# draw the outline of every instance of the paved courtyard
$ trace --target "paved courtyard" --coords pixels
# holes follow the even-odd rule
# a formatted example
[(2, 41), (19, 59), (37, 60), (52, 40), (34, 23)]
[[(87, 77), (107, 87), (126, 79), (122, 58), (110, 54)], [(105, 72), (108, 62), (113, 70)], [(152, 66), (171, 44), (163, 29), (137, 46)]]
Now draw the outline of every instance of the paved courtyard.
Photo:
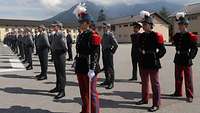
[[(67, 70), (66, 97), (59, 100), (53, 100), (54, 94), (49, 94), (47, 91), (55, 87), (55, 72), (54, 67), (52, 62), (49, 62), (48, 76), (48, 80), (42, 81), (38, 81), (34, 79), (35, 75), (39, 74), (40, 68), (39, 60), (37, 56), (33, 56), (33, 61), (34, 69), (31, 71), (26, 71), (24, 67), (13, 53), (7, 47), (0, 44), (0, 113), (79, 113), (81, 108), (81, 103), (78, 85), (76, 76), (71, 68), (72, 62), (67, 62), (66, 72)], [(111, 90), (106, 90), (101, 87), (97, 87), (100, 95), (101, 113), (147, 113), (147, 109), (151, 106), (151, 100), (148, 105), (140, 106), (135, 105), (135, 102), (139, 100), (141, 96), (140, 87), (141, 89), (141, 84), (138, 82), (129, 82), (128, 80), (131, 76), (131, 60), (130, 56), (131, 44), (121, 44), (116, 54), (114, 59), (115, 63), (116, 81), (115, 88)], [(193, 71), (194, 77), (193, 76), (194, 82), (195, 95), (194, 102), (189, 104), (185, 100), (185, 96), (180, 98), (174, 98), (167, 96), (174, 91), (174, 70), (173, 57), (175, 52), (173, 47), (167, 47), (167, 53), (161, 62), (163, 67), (160, 71), (161, 90), (162, 96), (162, 104), (161, 109), (156, 113), (200, 113), (200, 71), (200, 51), (194, 61)], [(104, 78), (104, 74), (102, 73), (99, 75), (100, 81)]]

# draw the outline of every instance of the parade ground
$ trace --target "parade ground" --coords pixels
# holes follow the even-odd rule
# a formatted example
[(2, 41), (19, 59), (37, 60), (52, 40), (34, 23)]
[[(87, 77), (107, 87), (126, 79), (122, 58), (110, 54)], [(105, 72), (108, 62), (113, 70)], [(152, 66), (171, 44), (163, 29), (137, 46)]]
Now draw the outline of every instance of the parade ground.
[[(48, 93), (49, 90), (55, 87), (55, 81), (56, 79), (54, 66), (52, 62), (49, 62), (48, 71), (48, 79), (44, 81), (37, 81), (33, 76), (40, 74), (40, 66), (38, 56), (33, 55), (33, 63), (34, 69), (30, 71), (26, 71), (23, 64), (18, 60), (17, 56), (12, 53), (9, 48), (0, 43), (0, 113), (79, 113), (81, 109), (81, 100), (80, 96), (77, 82), (77, 78), (72, 68), (71, 69), (72, 62), (66, 62), (66, 73), (67, 81), (65, 91), (67, 96), (59, 100), (54, 100), (54, 96), (57, 94), (52, 94)], [(136, 82), (131, 82), (127, 80), (131, 77), (131, 70), (132, 70), (130, 53), (131, 49), (131, 44), (120, 44), (114, 59), (116, 76), (115, 85), (114, 89), (110, 90), (106, 90), (102, 87), (98, 87), (99, 95), (100, 99), (101, 113), (148, 113), (147, 109), (152, 106), (152, 102), (151, 98), (149, 104), (140, 106), (134, 104), (140, 99), (141, 95), (141, 88), (140, 79)], [(171, 97), (168, 95), (174, 92), (174, 68), (173, 59), (175, 52), (174, 47), (167, 46), (167, 53), (161, 61), (162, 65), (162, 69), (160, 71), (160, 80), (161, 84), (162, 104), (160, 110), (156, 113), (200, 113), (200, 70), (200, 51), (194, 61), (193, 70), (194, 89), (195, 95), (193, 103), (186, 103), (185, 95), (179, 98)], [(98, 85), (104, 76), (102, 72), (99, 76), (99, 80)], [(102, 62), (101, 65), (102, 68)]]

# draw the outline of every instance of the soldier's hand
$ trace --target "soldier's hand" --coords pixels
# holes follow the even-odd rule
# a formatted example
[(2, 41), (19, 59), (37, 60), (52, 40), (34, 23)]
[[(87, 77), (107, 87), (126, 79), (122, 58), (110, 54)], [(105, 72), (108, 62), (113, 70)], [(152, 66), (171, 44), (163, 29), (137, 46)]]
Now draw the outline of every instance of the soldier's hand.
[(94, 70), (89, 70), (88, 75), (88, 76), (91, 81), (95, 75), (95, 74)]

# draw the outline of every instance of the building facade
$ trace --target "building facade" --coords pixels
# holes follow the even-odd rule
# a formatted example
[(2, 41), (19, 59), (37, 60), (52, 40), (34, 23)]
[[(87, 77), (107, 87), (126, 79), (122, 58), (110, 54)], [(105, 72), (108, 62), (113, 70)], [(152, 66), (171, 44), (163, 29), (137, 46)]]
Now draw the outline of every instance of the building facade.
[[(125, 17), (112, 20), (105, 21), (97, 23), (97, 29), (100, 34), (104, 33), (102, 27), (103, 23), (107, 23), (111, 24), (112, 28), (112, 30), (114, 34), (118, 41), (118, 42), (123, 43), (127, 43), (131, 42), (131, 40), (130, 36), (133, 32), (133, 28), (132, 23), (134, 22), (141, 21), (142, 18), (139, 16), (127, 16), (129, 17)], [(154, 31), (162, 33), (164, 37), (164, 41), (167, 42), (169, 42), (169, 29), (171, 24), (160, 16), (160, 15), (156, 13), (152, 13), (152, 15), (154, 23)], [(141, 31), (142, 33), (142, 30)]]

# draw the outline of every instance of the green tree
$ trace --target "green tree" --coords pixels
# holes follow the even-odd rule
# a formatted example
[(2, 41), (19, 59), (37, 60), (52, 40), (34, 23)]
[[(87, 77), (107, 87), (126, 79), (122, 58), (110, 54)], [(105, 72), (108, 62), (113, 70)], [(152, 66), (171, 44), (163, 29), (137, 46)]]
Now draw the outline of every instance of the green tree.
[(163, 17), (168, 20), (169, 20), (170, 12), (164, 7), (162, 7), (159, 11), (158, 13)]
[(103, 9), (101, 9), (99, 13), (97, 21), (105, 21), (106, 19), (106, 14), (105, 14)]

